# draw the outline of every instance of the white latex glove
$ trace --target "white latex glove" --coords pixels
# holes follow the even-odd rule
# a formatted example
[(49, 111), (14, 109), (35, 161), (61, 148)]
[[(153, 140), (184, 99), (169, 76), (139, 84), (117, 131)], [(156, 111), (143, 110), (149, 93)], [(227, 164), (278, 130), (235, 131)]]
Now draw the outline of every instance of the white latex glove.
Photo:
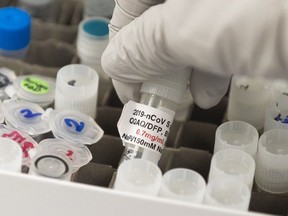
[(159, 4), (164, 2), (164, 0), (115, 0), (115, 6), (112, 18), (110, 22), (109, 29), (109, 35), (111, 39), (123, 26), (124, 26), (128, 24), (143, 13), (145, 11), (152, 6)]
[(120, 30), (110, 42), (102, 57), (102, 65), (104, 70), (113, 80), (117, 93), (124, 104), (129, 99), (137, 99), (140, 86), (143, 81), (172, 72), (180, 72), (189, 68), (194, 69), (191, 78), (191, 90), (195, 103), (203, 108), (207, 108), (216, 104), (227, 90), (229, 78), (232, 74), (263, 75), (278, 78), (287, 78), (288, 63), (287, 24), (287, 2), (283, 0), (209, 0), (168, 0), (167, 2), (155, 6), (146, 11), (142, 15)]

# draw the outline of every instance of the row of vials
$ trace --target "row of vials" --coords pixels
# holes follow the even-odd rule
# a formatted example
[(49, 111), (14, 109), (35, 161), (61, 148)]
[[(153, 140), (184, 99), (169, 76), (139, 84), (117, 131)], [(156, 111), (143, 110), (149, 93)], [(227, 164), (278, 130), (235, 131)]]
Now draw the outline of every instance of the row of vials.
[[(74, 172), (89, 162), (92, 158), (92, 154), (85, 145), (95, 144), (100, 140), (104, 133), (94, 120), (96, 113), (97, 83), (94, 79), (98, 74), (91, 68), (84, 65), (69, 65), (60, 69), (56, 80), (52, 78), (38, 75), (25, 75), (17, 77), (13, 71), (6, 68), (0, 68), (1, 84), (0, 120), (1, 148), (1, 158), (0, 165), (1, 169), (20, 172), (26, 172), (28, 168), (30, 173), (60, 179), (68, 180)], [(16, 149), (12, 151), (6, 150), (5, 143), (9, 143), (10, 148)], [(59, 83), (61, 89), (56, 90)], [(20, 146), (20, 151), (14, 146)], [(57, 103), (54, 96), (60, 101)], [(75, 73), (75, 66), (78, 70)], [(79, 67), (81, 70), (81, 75), (79, 72)]]
[[(254, 78), (243, 76), (233, 76), (230, 92), (227, 117), (229, 121), (222, 124), (217, 128), (215, 136), (214, 154), (211, 161), (207, 186), (202, 176), (192, 170), (178, 168), (170, 170), (163, 175), (157, 165), (159, 157), (155, 160), (151, 155), (145, 152), (137, 159), (138, 151), (136, 157), (126, 157), (131, 160), (124, 160), (118, 169), (113, 189), (129, 192), (164, 197), (194, 203), (203, 203), (216, 206), (241, 210), (248, 210), (255, 176), (256, 190), (277, 194), (284, 194), (288, 192), (288, 149), (287, 116), (288, 105), (287, 101), (288, 83), (284, 80), (277, 80), (272, 82), (263, 78)], [(147, 119), (150, 114), (146, 108), (138, 105), (136, 114), (139, 120)], [(143, 134), (143, 125), (139, 124), (135, 134)], [(170, 119), (155, 112), (163, 119)], [(130, 149), (132, 153), (136, 150), (130, 145)], [(144, 136), (148, 135), (145, 130)], [(133, 120), (129, 123), (135, 124)], [(259, 133), (262, 134), (259, 139)], [(153, 137), (148, 134), (149, 138)]]
[(134, 159), (123, 162), (118, 169), (114, 185), (114, 189), (116, 190), (162, 197), (192, 203), (202, 203), (215, 206), (240, 210), (248, 210), (255, 176), (255, 190), (278, 194), (284, 194), (288, 192), (288, 134), (286, 130), (280, 129), (270, 130), (261, 135), (258, 141), (258, 132), (253, 126), (245, 122), (239, 121), (229, 121), (219, 126), (216, 132), (214, 154), (211, 161), (207, 186), (203, 177), (198, 173), (192, 170), (180, 168), (169, 170), (163, 176), (158, 166), (153, 162), (142, 159)]

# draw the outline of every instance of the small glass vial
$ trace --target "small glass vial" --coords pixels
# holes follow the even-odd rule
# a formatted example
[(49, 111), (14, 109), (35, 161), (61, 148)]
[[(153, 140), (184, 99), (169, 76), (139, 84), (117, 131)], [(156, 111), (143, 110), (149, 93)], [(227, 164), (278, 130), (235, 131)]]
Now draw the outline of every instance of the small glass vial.
[(29, 47), (30, 41), (31, 16), (25, 11), (19, 8), (15, 7), (7, 7), (0, 9), (0, 55), (11, 58), (22, 59), (24, 58)]
[(180, 104), (188, 86), (188, 79), (190, 75), (189, 71), (181, 73), (172, 73), (166, 76), (147, 81), (143, 83), (140, 91), (142, 94), (139, 104), (130, 100), (124, 107), (118, 123), (118, 129), (125, 148), (123, 155), (120, 161), (120, 163), (126, 160), (137, 158), (145, 159), (157, 164), (161, 157), (162, 152), (173, 121), (178, 104)]

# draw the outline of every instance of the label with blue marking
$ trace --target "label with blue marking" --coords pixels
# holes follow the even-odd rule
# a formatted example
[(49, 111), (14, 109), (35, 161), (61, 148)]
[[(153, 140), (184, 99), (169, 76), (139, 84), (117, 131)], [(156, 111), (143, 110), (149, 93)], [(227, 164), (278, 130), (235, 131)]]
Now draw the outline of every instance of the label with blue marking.
[(64, 118), (64, 121), (65, 125), (70, 129), (68, 130), (74, 132), (78, 133), (82, 132), (85, 127), (85, 123), (82, 121), (78, 121), (74, 119), (70, 118)]

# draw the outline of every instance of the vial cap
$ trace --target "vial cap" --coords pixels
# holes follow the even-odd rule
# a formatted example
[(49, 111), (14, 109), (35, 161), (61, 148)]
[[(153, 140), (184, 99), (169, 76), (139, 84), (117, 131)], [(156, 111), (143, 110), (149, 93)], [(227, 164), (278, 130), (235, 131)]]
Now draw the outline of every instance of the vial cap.
[(19, 8), (15, 7), (8, 7), (0, 9), (0, 49), (7, 50), (18, 50), (27, 47), (30, 41), (30, 34), (31, 18), (29, 14), (25, 11)]
[(109, 30), (108, 25), (110, 21), (108, 19), (101, 17), (90, 17), (92, 18), (87, 18), (81, 21), (78, 28), (77, 45), (77, 52), (80, 58), (83, 59), (100, 59), (102, 55), (103, 52), (107, 46), (109, 41)]
[(248, 123), (243, 121), (228, 121), (218, 126), (216, 132), (215, 137), (214, 154), (221, 150), (226, 149), (237, 149), (242, 150), (246, 152), (251, 155), (256, 160), (256, 156), (259, 136), (258, 132), (255, 127)]
[(24, 132), (22, 131), (17, 130), (11, 127), (6, 126), (2, 124), (0, 124), (0, 137), (2, 137), (13, 140), (18, 143), (18, 144), (22, 149), (23, 154), (22, 163), (24, 165), (29, 166), (31, 161), (31, 156), (30, 158), (29, 152), (32, 148), (33, 149), (37, 148), (38, 144), (34, 139)]
[(253, 158), (247, 153), (241, 150), (237, 149), (224, 149), (220, 151), (213, 155), (211, 162), (210, 170), (209, 175), (209, 182), (215, 179), (225, 178), (229, 179), (239, 180), (243, 182), (247, 185), (250, 190), (252, 190), (253, 183), (255, 171), (255, 162)]
[(73, 172), (75, 172), (81, 167), (85, 165), (92, 159), (92, 155), (89, 149), (85, 146), (78, 146), (74, 143), (70, 141), (63, 139), (52, 138), (50, 139), (46, 139), (40, 142), (37, 151), (54, 152), (65, 155), (69, 158), (72, 164), (73, 168)]
[(114, 189), (117, 190), (124, 191), (132, 193), (136, 193), (154, 196), (158, 195), (162, 179), (162, 173), (159, 167), (155, 164), (149, 161), (142, 159), (131, 159), (120, 164), (120, 165), (117, 171), (117, 175), (115, 180)]
[(182, 102), (183, 97), (188, 87), (188, 82), (191, 72), (192, 71), (188, 70), (180, 73), (171, 73), (165, 76), (159, 77), (155, 77), (155, 78), (148, 81), (143, 82), (140, 92), (143, 93), (147, 93), (154, 94), (158, 96), (163, 97), (172, 101), (178, 104)]
[(177, 169), (172, 169), (166, 172), (163, 176), (159, 196), (172, 199), (179, 200), (196, 203), (203, 203), (206, 187), (206, 183), (203, 177), (198, 173), (192, 170), (187, 169), (183, 168), (175, 168)]
[(42, 120), (41, 116), (43, 115), (44, 111), (39, 105), (32, 103), (24, 101), (13, 99), (8, 99), (10, 100), (5, 100), (3, 103), (3, 111), (5, 119), (5, 121), (7, 125), (27, 133), (30, 135), (34, 136), (46, 133), (50, 131), (51, 130), (48, 122)]
[(13, 88), (14, 86), (16, 96), (21, 99), (31, 102), (36, 103), (41, 106), (45, 107), (45, 105), (48, 105), (53, 102), (55, 95), (55, 79), (49, 77), (37, 75), (23, 75), (25, 76), (20, 76), (16, 78), (16, 79), (13, 83)]
[(83, 144), (94, 144), (100, 140), (104, 133), (100, 126), (89, 116), (79, 111), (75, 110), (58, 109), (58, 110), (47, 109), (47, 110), (43, 118), (50, 123), (51, 129), (53, 133), (56, 138), (63, 138), (75, 143), (79, 146), (83, 146)]
[(249, 206), (251, 196), (251, 192), (247, 186), (246, 184), (241, 181), (233, 179), (219, 178), (220, 179), (215, 179), (209, 182), (208, 182), (205, 195), (204, 202), (205, 204), (210, 205), (216, 206), (224, 208), (235, 209), (240, 210), (247, 211)]
[(55, 109), (73, 109), (78, 110), (94, 118), (95, 118), (96, 112), (98, 89), (99, 77), (96, 71), (90, 67), (85, 65), (79, 64), (72, 64), (63, 67), (58, 71), (56, 81), (55, 104)]
[(13, 140), (1, 137), (0, 140), (0, 169), (3, 170), (15, 172), (21, 172), (22, 158), (22, 151), (19, 145), (14, 141)]
[(266, 132), (262, 134), (259, 140), (257, 159), (256, 166), (255, 180), (258, 187), (265, 191), (272, 193), (287, 193), (288, 191), (288, 144), (288, 135), (287, 130), (281, 129), (274, 129)]
[(31, 165), (29, 170), (29, 174), (37, 176), (49, 177), (50, 178), (65, 180), (70, 180), (72, 172), (72, 165), (69, 159), (65, 156), (60, 154), (42, 151), (36, 154), (32, 159)]

